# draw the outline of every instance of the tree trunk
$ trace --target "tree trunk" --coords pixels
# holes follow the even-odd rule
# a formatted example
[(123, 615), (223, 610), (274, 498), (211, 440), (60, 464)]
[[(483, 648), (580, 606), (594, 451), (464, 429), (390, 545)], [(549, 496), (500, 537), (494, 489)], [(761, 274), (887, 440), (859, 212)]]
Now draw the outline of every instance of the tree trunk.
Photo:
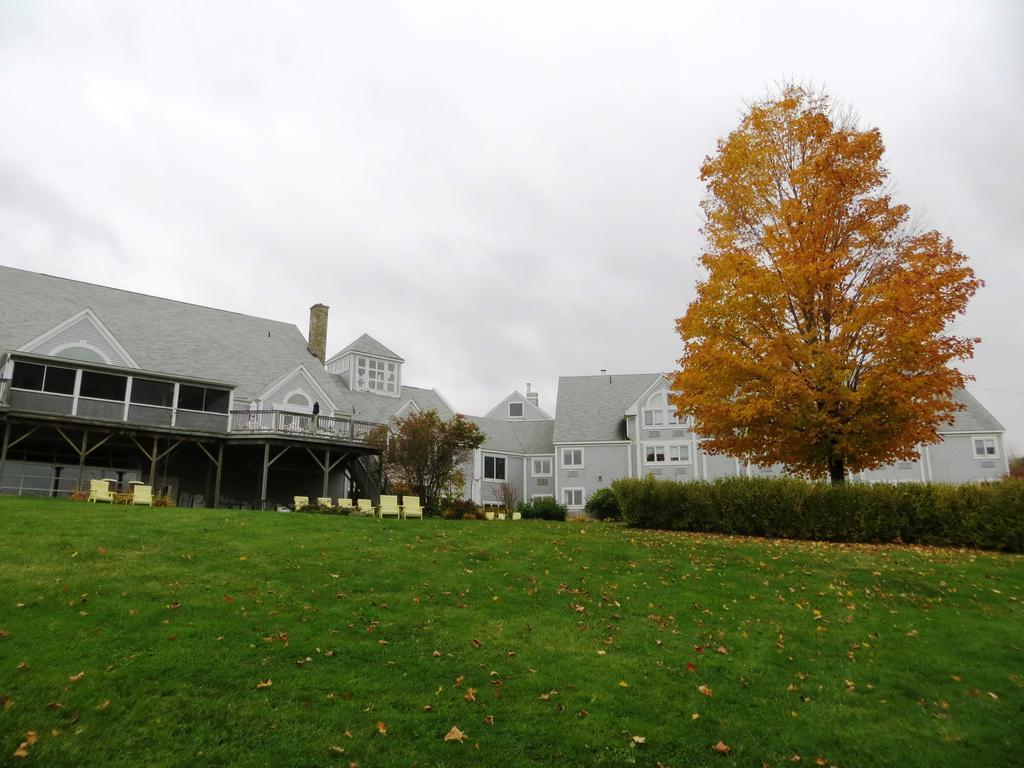
[(845, 481), (845, 465), (842, 458), (832, 458), (829, 462), (829, 468), (830, 480), (833, 485), (842, 485)]

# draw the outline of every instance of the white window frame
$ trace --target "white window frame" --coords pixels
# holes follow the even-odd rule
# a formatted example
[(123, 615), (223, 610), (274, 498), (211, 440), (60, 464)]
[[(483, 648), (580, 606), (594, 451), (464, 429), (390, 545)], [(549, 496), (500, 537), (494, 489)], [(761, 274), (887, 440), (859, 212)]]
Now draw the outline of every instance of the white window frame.
[[(531, 469), (532, 477), (538, 478), (543, 477), (551, 477), (553, 468), (553, 459), (549, 457), (545, 457), (543, 458), (533, 458), (531, 462)], [(546, 472), (537, 470), (537, 466), (539, 462), (546, 462), (548, 466), (548, 470)]]
[[(692, 452), (690, 443), (667, 443), (654, 442), (642, 444), (642, 454), (646, 465), (687, 465), (692, 464)], [(648, 450), (656, 450), (655, 457), (660, 449), (661, 458), (649, 459)], [(678, 458), (671, 457), (674, 451), (678, 453)]]
[(665, 413), (663, 409), (645, 408), (643, 411), (643, 424), (644, 428), (651, 428), (665, 426)]
[[(482, 458), (482, 475), (484, 480), (498, 482), (507, 482), (508, 474), (508, 457), (490, 454), (485, 454)], [(493, 466), (496, 474), (498, 460), (502, 461), (502, 477), (487, 477), (487, 459), (494, 459)]]
[(535, 500), (545, 498), (549, 498), (554, 499), (554, 494), (531, 494), (531, 500)]
[(667, 463), (667, 445), (659, 443), (646, 443), (644, 446), (644, 460), (645, 464), (662, 464)]
[[(519, 401), (508, 402), (508, 417), (511, 419), (520, 419), (525, 418), (525, 403)], [(519, 406), (520, 412), (518, 415), (513, 414), (512, 411), (513, 406)]]
[[(576, 509), (585, 507), (586, 497), (585, 487), (564, 487), (561, 489), (562, 495), (563, 503), (567, 508)], [(566, 496), (570, 493), (574, 495), (578, 492), (580, 500), (579, 504), (572, 503)]]
[[(982, 460), (994, 459), (999, 458), (998, 445), (997, 439), (993, 437), (972, 437), (972, 446), (975, 459)], [(991, 443), (992, 453), (987, 453), (988, 443)], [(978, 453), (978, 443), (982, 443), (982, 452)]]
[[(667, 461), (671, 464), (692, 464), (692, 459), (691, 446), (687, 443), (679, 443), (677, 444), (669, 444), (667, 447)], [(673, 459), (672, 455), (673, 448), (679, 451), (679, 459)], [(685, 452), (685, 458), (683, 455)]]
[[(560, 464), (561, 468), (570, 469), (580, 469), (585, 467), (585, 452), (583, 447), (564, 447), (560, 449)], [(570, 453), (571, 460), (574, 457), (575, 452), (579, 452), (579, 463), (565, 463), (566, 453)]]
[(353, 391), (365, 391), (377, 394), (397, 394), (399, 372), (397, 363), (379, 358), (363, 355), (355, 355), (355, 373)]

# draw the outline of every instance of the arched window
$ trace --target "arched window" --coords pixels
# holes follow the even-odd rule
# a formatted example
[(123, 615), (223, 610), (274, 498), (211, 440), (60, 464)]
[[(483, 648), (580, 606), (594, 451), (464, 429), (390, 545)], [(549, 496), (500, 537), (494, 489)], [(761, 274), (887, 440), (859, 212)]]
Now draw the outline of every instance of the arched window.
[(111, 363), (95, 349), (80, 345), (74, 345), (55, 351), (54, 356), (67, 359), (85, 362), (107, 364)]
[(293, 405), (307, 408), (311, 406), (309, 398), (304, 394), (300, 392), (296, 392), (289, 395), (286, 401), (287, 405)]

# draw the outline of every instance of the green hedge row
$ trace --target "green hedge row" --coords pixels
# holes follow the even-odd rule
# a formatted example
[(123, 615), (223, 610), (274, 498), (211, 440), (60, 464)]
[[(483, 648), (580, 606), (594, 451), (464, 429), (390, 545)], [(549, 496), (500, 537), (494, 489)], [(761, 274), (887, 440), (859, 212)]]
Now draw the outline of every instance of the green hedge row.
[(644, 479), (620, 479), (612, 484), (624, 522), (637, 527), (800, 539), (867, 543), (894, 542), (1024, 552), (1024, 481), (1009, 480), (983, 485), (950, 485), (928, 484), (874, 485), (849, 484), (838, 486), (792, 479), (729, 478), (712, 482), (677, 483), (648, 477)]

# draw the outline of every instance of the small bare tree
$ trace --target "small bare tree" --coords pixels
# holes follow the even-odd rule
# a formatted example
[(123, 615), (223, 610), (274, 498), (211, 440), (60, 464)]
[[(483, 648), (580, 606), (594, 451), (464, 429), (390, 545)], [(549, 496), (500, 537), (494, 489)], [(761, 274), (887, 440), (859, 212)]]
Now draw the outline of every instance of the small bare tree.
[(515, 509), (519, 498), (518, 490), (510, 483), (506, 482), (494, 487), (493, 492), (496, 500), (500, 502), (504, 511), (510, 516)]

